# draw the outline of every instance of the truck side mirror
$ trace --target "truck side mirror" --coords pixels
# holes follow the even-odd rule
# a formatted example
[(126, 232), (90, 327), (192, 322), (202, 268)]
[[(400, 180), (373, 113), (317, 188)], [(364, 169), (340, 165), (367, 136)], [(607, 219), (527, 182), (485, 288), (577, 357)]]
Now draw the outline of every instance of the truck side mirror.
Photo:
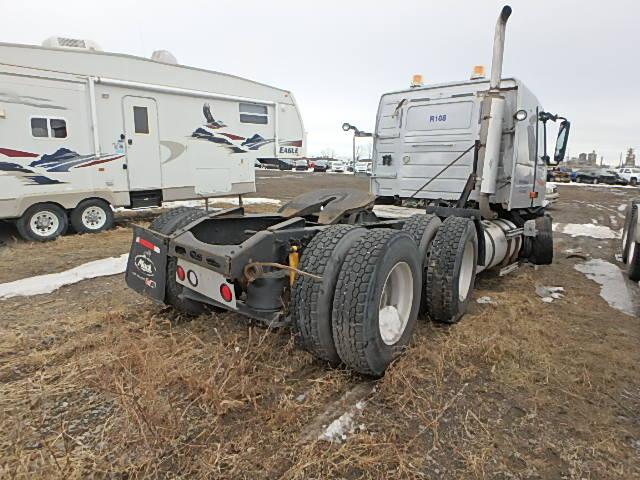
[(558, 133), (557, 138), (554, 156), (554, 162), (557, 164), (563, 161), (565, 156), (567, 146), (569, 137), (570, 126), (570, 122), (566, 120), (563, 120), (560, 125)]

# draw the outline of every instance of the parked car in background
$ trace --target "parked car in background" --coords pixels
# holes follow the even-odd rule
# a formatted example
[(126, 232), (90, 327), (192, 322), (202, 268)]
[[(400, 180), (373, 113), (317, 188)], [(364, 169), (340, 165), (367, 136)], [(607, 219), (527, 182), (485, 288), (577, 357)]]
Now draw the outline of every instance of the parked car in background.
[(372, 163), (368, 163), (367, 168), (366, 174), (368, 175), (372, 175)]
[(330, 166), (329, 167), (329, 162), (325, 160), (316, 160), (313, 167), (313, 171), (316, 172), (325, 172), (329, 170)]
[(339, 173), (343, 173), (346, 171), (346, 167), (344, 163), (340, 161), (335, 161), (331, 162), (331, 170), (334, 172)]
[(291, 160), (286, 159), (282, 159), (279, 164), (279, 170), (293, 170), (294, 166), (294, 162)]
[(294, 165), (294, 169), (297, 171), (304, 171), (308, 170), (309, 166), (307, 160), (305, 159), (299, 159), (295, 161)]
[(600, 183), (612, 185), (625, 185), (627, 182), (614, 171), (608, 170), (594, 170), (584, 171), (573, 172), (572, 177), (576, 183), (581, 183), (598, 184)]
[(355, 166), (355, 173), (357, 174), (361, 173), (362, 174), (366, 174), (368, 169), (371, 164), (371, 162), (366, 162), (362, 161), (364, 162), (357, 162)]
[(634, 167), (622, 167), (617, 169), (617, 174), (628, 182), (628, 184), (635, 186), (640, 182), (640, 168)]

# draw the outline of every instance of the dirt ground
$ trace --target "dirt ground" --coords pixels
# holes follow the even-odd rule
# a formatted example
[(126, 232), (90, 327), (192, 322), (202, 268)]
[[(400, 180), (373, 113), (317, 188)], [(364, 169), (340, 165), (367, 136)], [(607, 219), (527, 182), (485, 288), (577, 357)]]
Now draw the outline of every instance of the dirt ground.
[[(478, 277), (474, 298), (490, 297), (493, 304), (472, 303), (470, 311), (459, 324), (447, 328), (422, 318), (411, 346), (380, 381), (372, 381), (339, 368), (331, 369), (296, 349), (288, 330), (265, 330), (230, 312), (186, 320), (127, 289), (121, 275), (86, 280), (45, 295), (0, 300), (0, 478), (260, 478), (269, 479), (372, 478), (625, 479), (640, 477), (640, 327), (637, 316), (614, 310), (600, 295), (600, 286), (573, 267), (591, 257), (617, 264), (618, 240), (556, 234), (556, 263), (547, 267), (522, 266), (504, 278), (488, 271)], [(117, 229), (98, 235), (70, 235), (48, 244), (30, 244), (14, 239), (12, 228), (1, 224), (0, 283), (71, 268), (85, 262), (127, 252), (131, 239), (130, 222), (145, 223), (158, 210), (118, 216)], [(620, 230), (624, 215), (621, 205), (640, 193), (633, 189), (559, 185), (560, 199), (550, 211), (558, 224), (591, 224)], [(348, 186), (367, 189), (367, 177), (311, 173), (259, 172), (256, 197), (287, 199), (312, 188)], [(343, 441), (331, 443), (317, 439), (325, 427), (346, 411), (354, 412), (352, 431)], [(565, 297), (543, 304), (535, 286), (564, 286)], [(637, 300), (640, 289), (629, 282), (625, 287)], [(277, 208), (271, 205), (249, 207), (257, 212)]]

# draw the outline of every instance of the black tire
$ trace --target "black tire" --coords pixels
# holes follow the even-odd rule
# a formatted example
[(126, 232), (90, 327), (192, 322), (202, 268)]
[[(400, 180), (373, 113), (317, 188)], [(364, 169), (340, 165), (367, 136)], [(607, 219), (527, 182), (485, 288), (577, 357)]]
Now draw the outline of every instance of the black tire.
[[(30, 241), (44, 242), (54, 240), (67, 231), (68, 225), (68, 220), (66, 211), (58, 205), (51, 203), (41, 203), (29, 207), (26, 211), (16, 222), (16, 226), (19, 233), (25, 240)], [(40, 227), (32, 224), (32, 220), (37, 223), (41, 220), (39, 223)]]
[[(339, 274), (333, 302), (332, 325), (334, 343), (340, 358), (350, 368), (360, 373), (377, 377), (383, 375), (387, 367), (407, 346), (411, 338), (418, 314), (422, 281), (422, 264), (416, 244), (408, 233), (389, 229), (376, 229), (370, 231), (351, 247), (347, 254)], [(402, 315), (407, 322), (393, 333), (398, 336), (388, 343), (382, 337), (379, 313), (384, 289), (392, 271), (396, 273), (396, 267), (412, 280), (411, 288), (389, 288), (394, 294), (410, 295), (410, 302), (399, 302), (403, 309)], [(393, 295), (385, 290), (385, 294)]]
[(632, 179), (631, 177), (629, 184), (632, 186), (636, 186), (638, 185), (638, 181), (637, 178), (633, 177)]
[[(176, 277), (177, 261), (176, 257), (169, 257), (167, 264), (165, 295), (165, 303), (171, 305), (178, 311), (184, 314), (192, 316), (196, 316), (213, 311), (223, 311), (224, 309), (216, 307), (181, 297), (183, 290), (183, 286), (176, 281)], [(171, 234), (184, 227), (197, 219), (207, 215), (207, 211), (190, 207), (178, 207), (162, 214), (155, 219), (150, 225), (149, 229), (166, 235)]]
[(99, 199), (88, 199), (79, 203), (72, 211), (70, 215), (71, 224), (74, 230), (78, 233), (98, 233), (112, 228), (114, 223), (114, 215), (110, 205), (106, 201)]
[(623, 229), (622, 240), (622, 261), (627, 264), (628, 257), (628, 253), (630, 245), (629, 238), (634, 238), (628, 234), (633, 225), (635, 225), (638, 212), (638, 201), (631, 201), (628, 205), (626, 211), (625, 221)]
[(438, 216), (429, 214), (418, 214), (410, 217), (403, 225), (403, 230), (410, 234), (418, 246), (418, 250), (423, 264), (423, 283), (420, 308), (420, 314), (426, 313), (426, 271), (428, 266), (430, 246), (442, 222)]
[[(443, 222), (432, 243), (427, 271), (426, 290), (427, 311), (431, 320), (450, 324), (458, 322), (466, 310), (474, 284), (478, 259), (478, 245), (476, 228), (472, 220), (460, 217), (448, 217)], [(469, 258), (470, 252), (466, 248), (472, 248), (472, 264)]]
[(549, 215), (545, 215), (535, 219), (537, 235), (531, 239), (531, 254), (529, 259), (533, 264), (540, 265), (550, 265), (553, 261), (553, 242), (552, 219)]
[(367, 229), (346, 225), (334, 225), (318, 233), (304, 249), (300, 265), (300, 270), (322, 276), (322, 282), (302, 275), (298, 276), (292, 290), (291, 309), (296, 337), (301, 347), (319, 359), (337, 366), (341, 361), (335, 347), (332, 332), (332, 308), (337, 278), (346, 255), (352, 245), (367, 233)]
[(627, 274), (629, 278), (633, 281), (640, 281), (640, 243), (635, 242), (635, 237), (631, 237), (629, 243), (630, 245), (628, 262), (627, 267)]

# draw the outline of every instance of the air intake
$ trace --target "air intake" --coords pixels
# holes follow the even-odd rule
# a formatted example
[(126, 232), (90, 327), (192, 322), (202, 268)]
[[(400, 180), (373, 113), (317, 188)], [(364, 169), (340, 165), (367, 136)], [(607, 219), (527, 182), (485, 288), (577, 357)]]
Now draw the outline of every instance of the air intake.
[(102, 50), (96, 42), (90, 40), (69, 38), (65, 37), (50, 37), (43, 41), (42, 46), (50, 48), (72, 49), (87, 50), (100, 51)]

